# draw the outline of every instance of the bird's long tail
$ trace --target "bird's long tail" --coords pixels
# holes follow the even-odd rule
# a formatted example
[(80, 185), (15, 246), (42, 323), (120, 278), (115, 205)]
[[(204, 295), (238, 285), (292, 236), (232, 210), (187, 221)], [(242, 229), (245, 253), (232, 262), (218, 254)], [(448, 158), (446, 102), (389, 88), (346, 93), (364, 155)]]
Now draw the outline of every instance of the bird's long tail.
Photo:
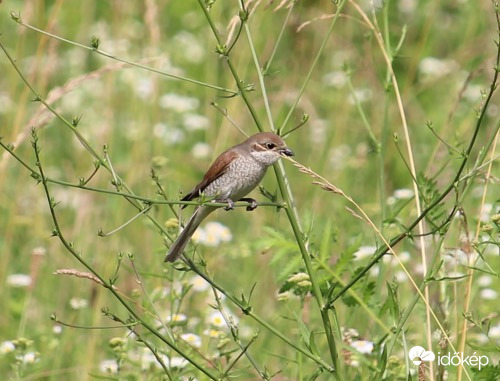
[(212, 212), (216, 209), (211, 207), (205, 206), (198, 206), (180, 234), (170, 247), (165, 258), (165, 262), (174, 262), (180, 257), (193, 234), (204, 219)]

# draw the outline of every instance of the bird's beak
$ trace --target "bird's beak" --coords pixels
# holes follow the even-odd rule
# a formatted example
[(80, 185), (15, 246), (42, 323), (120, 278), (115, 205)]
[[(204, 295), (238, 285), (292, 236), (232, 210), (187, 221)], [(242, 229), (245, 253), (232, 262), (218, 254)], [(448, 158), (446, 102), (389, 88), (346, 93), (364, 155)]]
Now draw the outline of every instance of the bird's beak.
[(280, 154), (282, 154), (286, 156), (294, 156), (294, 152), (289, 148), (288, 147), (283, 149), (280, 152)]

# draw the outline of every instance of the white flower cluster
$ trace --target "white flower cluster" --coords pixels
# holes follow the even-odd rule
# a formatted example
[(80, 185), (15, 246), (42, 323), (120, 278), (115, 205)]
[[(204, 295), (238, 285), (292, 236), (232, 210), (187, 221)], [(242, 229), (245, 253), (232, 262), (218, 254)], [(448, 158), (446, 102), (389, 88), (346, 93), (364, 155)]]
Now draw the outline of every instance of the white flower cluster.
[(232, 235), (228, 227), (218, 222), (209, 222), (203, 227), (199, 227), (193, 235), (192, 239), (196, 242), (203, 245), (213, 247), (219, 246), (223, 242), (228, 242), (232, 240)]

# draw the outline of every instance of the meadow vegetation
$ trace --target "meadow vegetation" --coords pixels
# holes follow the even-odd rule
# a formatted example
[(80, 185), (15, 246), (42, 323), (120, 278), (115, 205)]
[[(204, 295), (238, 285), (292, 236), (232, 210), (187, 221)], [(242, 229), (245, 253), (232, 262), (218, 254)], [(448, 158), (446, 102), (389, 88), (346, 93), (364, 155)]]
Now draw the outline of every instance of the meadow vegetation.
[[(500, 32), (498, 3), (485, 0), (283, 1), (256, 0), (244, 1), (24, 1), (0, 1), (0, 331), (0, 373), (2, 379), (255, 380), (496, 380), (500, 374), (499, 259), (498, 138), (500, 107), (497, 85)], [(295, 152), (294, 160), (284, 159), (268, 172), (259, 190), (252, 193), (261, 206), (249, 214), (241, 201), (233, 211), (218, 210), (198, 230), (182, 261), (163, 263), (165, 252), (193, 207), (181, 210), (178, 200), (197, 183), (217, 154), (258, 131), (277, 131)], [(488, 364), (446, 365), (438, 362), (438, 354), (488, 356)], [(437, 360), (415, 365), (409, 356), (416, 345), (434, 352)]]

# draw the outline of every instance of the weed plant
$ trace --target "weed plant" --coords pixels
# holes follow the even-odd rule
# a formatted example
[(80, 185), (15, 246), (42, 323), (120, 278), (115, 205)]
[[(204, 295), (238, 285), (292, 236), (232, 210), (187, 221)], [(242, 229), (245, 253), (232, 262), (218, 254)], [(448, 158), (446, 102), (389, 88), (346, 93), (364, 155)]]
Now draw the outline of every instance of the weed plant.
[[(132, 380), (498, 380), (499, 374), (500, 319), (498, 311), (499, 259), (498, 138), (500, 105), (497, 93), (500, 31), (498, 3), (487, 1), (260, 1), (141, 1), (0, 1), (0, 195), (0, 372), (2, 379), (35, 380), (127, 379)], [(275, 131), (284, 137), (297, 156), (274, 165), (255, 194), (260, 206), (250, 214), (241, 201), (231, 213), (220, 209), (197, 231), (182, 260), (172, 264), (162, 262), (166, 251), (196, 202), (179, 203), (183, 193), (189, 192), (219, 153), (257, 131)], [(448, 353), (488, 357), (488, 364), (446, 365), (437, 358)], [(436, 360), (414, 364), (415, 345), (435, 353)]]

